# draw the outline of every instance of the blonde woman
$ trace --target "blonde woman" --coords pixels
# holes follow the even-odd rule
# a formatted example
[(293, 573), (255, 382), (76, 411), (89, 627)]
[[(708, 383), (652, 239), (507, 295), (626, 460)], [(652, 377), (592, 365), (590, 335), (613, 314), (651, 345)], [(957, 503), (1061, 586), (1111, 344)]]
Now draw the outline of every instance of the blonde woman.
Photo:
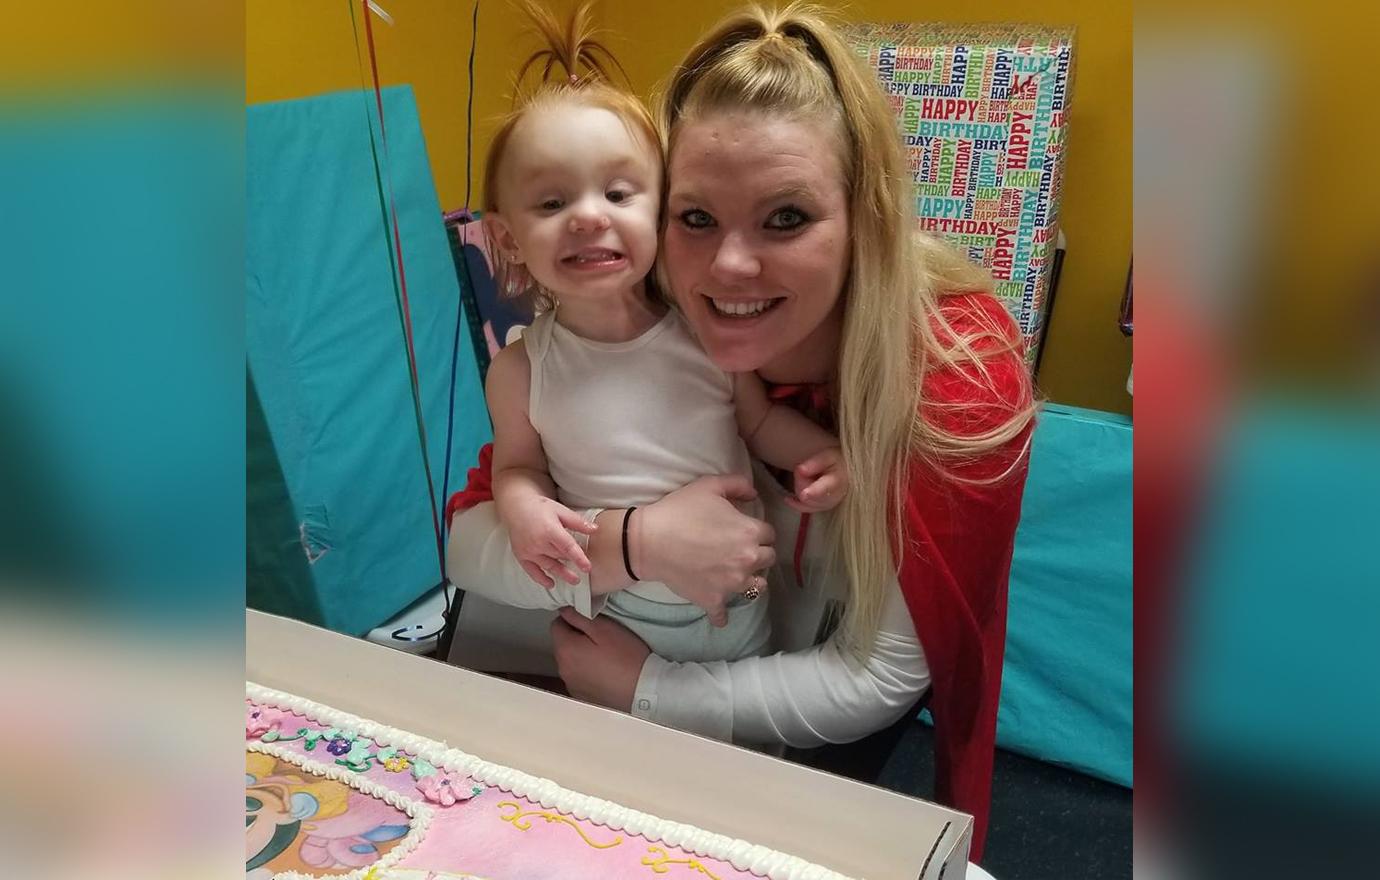
[[(634, 512), (604, 510), (586, 551), (593, 570), (536, 595), (514, 563), (490, 502), (484, 456), (467, 489), (452, 500), (451, 580), (508, 604), (563, 608), (553, 630), (558, 666), (571, 694), (666, 724), (725, 739), (813, 747), (851, 742), (906, 723), (925, 694), (936, 723), (936, 798), (976, 815), (973, 860), (979, 858), (985, 833), (1005, 627), (1007, 584), (1035, 407), (1017, 330), (1001, 305), (984, 292), (991, 282), (952, 252), (915, 234), (909, 180), (893, 118), (879, 86), (823, 17), (812, 8), (793, 5), (777, 12), (753, 7), (727, 17), (693, 46), (665, 89), (660, 122), (667, 152), (667, 194), (660, 266), (662, 283), (717, 367), (758, 374), (773, 394), (837, 433), (852, 481), (851, 493), (833, 513), (805, 516), (787, 504), (788, 488), (759, 466), (754, 486), (741, 477), (709, 475)], [(613, 620), (576, 613), (594, 597), (629, 587), (628, 567), (715, 614), (768, 571), (776, 655), (713, 663), (667, 663)], [(761, 496), (768, 521), (744, 516), (733, 503)], [(885, 760), (886, 743), (870, 742), (873, 771)], [(829, 767), (848, 766), (850, 759), (816, 758)]]

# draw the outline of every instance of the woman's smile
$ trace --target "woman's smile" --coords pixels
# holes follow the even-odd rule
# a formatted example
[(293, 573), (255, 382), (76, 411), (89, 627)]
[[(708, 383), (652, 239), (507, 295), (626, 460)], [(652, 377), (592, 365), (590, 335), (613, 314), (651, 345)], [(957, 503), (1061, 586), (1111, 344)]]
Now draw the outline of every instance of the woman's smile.
[(705, 295), (704, 299), (708, 300), (716, 316), (738, 322), (748, 319), (759, 317), (774, 309), (785, 301), (784, 297), (749, 300), (714, 297)]

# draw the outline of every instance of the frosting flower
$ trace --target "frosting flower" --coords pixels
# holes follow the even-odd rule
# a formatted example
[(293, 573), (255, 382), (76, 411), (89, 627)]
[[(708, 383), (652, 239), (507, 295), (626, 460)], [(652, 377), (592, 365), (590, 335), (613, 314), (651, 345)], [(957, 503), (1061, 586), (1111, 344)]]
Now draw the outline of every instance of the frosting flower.
[(369, 763), (373, 751), (370, 745), (367, 741), (358, 741), (353, 743), (348, 753), (342, 760), (358, 769), (362, 767), (366, 769), (370, 766)]
[(251, 705), (247, 708), (246, 723), (246, 735), (256, 737), (276, 728), (281, 719), (281, 714), (267, 709)]
[(421, 758), (417, 758), (412, 761), (412, 775), (415, 780), (419, 780), (437, 773), (437, 769), (427, 761)]
[(458, 802), (470, 799), (477, 793), (468, 775), (448, 773), (438, 773), (424, 777), (415, 786), (428, 801), (445, 806), (450, 806)]
[(350, 740), (343, 736), (335, 736), (327, 745), (327, 752), (338, 757), (346, 754), (350, 752), (352, 748), (352, 744)]
[(383, 762), (385, 769), (395, 773), (404, 771), (410, 768), (411, 763), (407, 758), (400, 755), (396, 755), (384, 759)]

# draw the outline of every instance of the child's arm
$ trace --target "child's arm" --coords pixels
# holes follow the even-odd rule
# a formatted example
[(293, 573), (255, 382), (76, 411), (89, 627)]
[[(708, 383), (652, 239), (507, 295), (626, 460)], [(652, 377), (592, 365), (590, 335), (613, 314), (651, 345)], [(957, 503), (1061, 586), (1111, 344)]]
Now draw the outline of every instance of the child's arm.
[(734, 374), (735, 406), (741, 435), (754, 455), (767, 464), (793, 472), (796, 496), (786, 502), (801, 512), (816, 512), (836, 507), (847, 493), (849, 482), (838, 438), (790, 407), (775, 404), (768, 398), (764, 384), (755, 372)]
[(540, 437), (529, 420), (530, 363), (520, 340), (500, 351), (490, 365), (486, 382), (486, 394), (494, 429), (493, 492), (499, 516), (508, 529), (514, 555), (532, 580), (548, 589), (555, 585), (548, 571), (576, 584), (580, 578), (566, 567), (567, 560), (588, 573), (591, 566), (587, 557), (567, 529), (592, 534), (596, 527), (557, 501)]

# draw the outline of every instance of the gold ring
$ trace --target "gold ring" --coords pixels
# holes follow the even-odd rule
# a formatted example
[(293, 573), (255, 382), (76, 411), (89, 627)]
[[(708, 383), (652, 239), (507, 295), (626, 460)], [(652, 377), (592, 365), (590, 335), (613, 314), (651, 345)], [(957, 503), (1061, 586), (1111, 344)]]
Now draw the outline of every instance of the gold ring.
[(748, 579), (748, 587), (742, 593), (743, 598), (749, 602), (754, 601), (760, 597), (761, 591), (757, 585), (759, 581), (759, 576), (753, 576)]

